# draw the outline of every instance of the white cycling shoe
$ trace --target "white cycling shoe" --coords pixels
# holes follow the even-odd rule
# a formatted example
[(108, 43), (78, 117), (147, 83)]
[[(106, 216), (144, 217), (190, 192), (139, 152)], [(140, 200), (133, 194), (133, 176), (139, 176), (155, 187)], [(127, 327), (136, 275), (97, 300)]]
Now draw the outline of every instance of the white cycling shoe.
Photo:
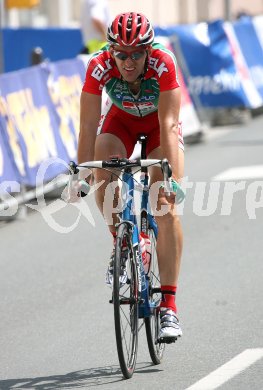
[(177, 317), (175, 312), (171, 309), (169, 308), (161, 307), (160, 310), (160, 325), (159, 338), (158, 336), (159, 341), (165, 343), (169, 343), (174, 342), (177, 338), (182, 336), (182, 330), (179, 324), (179, 321)]

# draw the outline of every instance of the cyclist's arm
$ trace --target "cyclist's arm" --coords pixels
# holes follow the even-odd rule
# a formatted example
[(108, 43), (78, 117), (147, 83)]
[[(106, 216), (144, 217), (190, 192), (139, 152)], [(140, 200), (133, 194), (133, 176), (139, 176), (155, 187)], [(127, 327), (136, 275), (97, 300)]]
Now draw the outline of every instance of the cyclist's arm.
[(171, 90), (160, 92), (159, 102), (158, 107), (158, 113), (160, 128), (160, 143), (162, 151), (163, 157), (166, 157), (169, 161), (172, 167), (173, 177), (178, 181), (182, 175), (180, 171), (179, 161), (178, 156), (178, 126), (181, 96), (180, 88), (176, 88)]
[(96, 135), (101, 113), (101, 96), (85, 92), (82, 92), (80, 102), (80, 129), (78, 145), (78, 163), (80, 163), (88, 161), (92, 161), (94, 158), (94, 151)]

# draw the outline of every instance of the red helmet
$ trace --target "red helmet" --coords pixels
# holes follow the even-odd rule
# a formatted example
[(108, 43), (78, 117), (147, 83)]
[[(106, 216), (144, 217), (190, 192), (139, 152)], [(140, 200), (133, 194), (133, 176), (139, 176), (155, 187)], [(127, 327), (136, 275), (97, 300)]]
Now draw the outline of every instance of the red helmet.
[(151, 45), (154, 39), (154, 32), (151, 24), (147, 18), (143, 14), (139, 13), (131, 12), (118, 14), (108, 29), (107, 34), (107, 40), (111, 45), (130, 46), (134, 47), (143, 46), (147, 46)]

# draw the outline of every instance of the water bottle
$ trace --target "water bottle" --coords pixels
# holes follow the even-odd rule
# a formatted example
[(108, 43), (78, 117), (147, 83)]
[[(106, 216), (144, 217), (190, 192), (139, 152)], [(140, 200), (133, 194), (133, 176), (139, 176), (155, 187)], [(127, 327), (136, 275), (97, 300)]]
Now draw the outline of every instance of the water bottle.
[(142, 232), (140, 234), (140, 246), (142, 255), (142, 259), (145, 273), (148, 274), (150, 266), (151, 258), (151, 243), (150, 239), (148, 235)]

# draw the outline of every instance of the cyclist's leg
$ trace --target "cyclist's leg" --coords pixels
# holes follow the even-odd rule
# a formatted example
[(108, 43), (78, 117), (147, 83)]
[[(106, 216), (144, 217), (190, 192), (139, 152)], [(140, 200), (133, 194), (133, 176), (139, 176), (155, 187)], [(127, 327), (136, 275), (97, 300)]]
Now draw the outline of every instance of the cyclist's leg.
[[(118, 177), (110, 172), (100, 169), (94, 170), (96, 183), (102, 183), (96, 191), (95, 195), (97, 204), (113, 236), (115, 244), (116, 236), (116, 224), (119, 222), (118, 215), (120, 211), (119, 196)], [(126, 157), (127, 154), (126, 149), (122, 141), (115, 135), (108, 133), (97, 135), (95, 146), (95, 160), (108, 160), (110, 156), (117, 155), (120, 157)], [(106, 273), (105, 282), (109, 287), (113, 287), (113, 276), (115, 252), (115, 246), (114, 244), (109, 264)], [(120, 286), (126, 283), (128, 275), (127, 274), (126, 268), (122, 268), (119, 282)]]
[[(157, 248), (161, 285), (170, 286), (177, 286), (180, 268), (182, 250), (183, 240), (182, 230), (180, 221), (176, 211), (175, 197), (165, 195), (164, 190), (153, 184), (164, 180), (160, 169), (155, 168), (151, 168), (151, 182), (152, 186), (151, 195), (152, 207), (158, 226), (158, 235)], [(184, 153), (182, 148), (178, 148), (178, 170), (177, 175), (181, 178), (183, 177), (184, 163)], [(160, 147), (158, 147), (151, 152), (148, 157), (151, 158), (163, 158)], [(162, 213), (160, 210), (164, 207), (166, 211)]]
[[(106, 160), (113, 156), (117, 156), (121, 158), (129, 157), (132, 152), (136, 142), (128, 130), (132, 127), (131, 116), (123, 112), (113, 105), (109, 107), (106, 105), (103, 109), (102, 119), (98, 129), (98, 133), (95, 144), (95, 160)], [(117, 185), (117, 177), (113, 174), (101, 169), (97, 169), (95, 172), (95, 178), (97, 183), (103, 183), (96, 192), (96, 201), (99, 208), (109, 226), (111, 232), (115, 233), (115, 225), (118, 221), (117, 218), (118, 213), (119, 189)]]
[[(105, 220), (108, 225), (111, 232), (115, 232), (115, 225), (117, 222), (118, 195), (119, 191), (117, 183), (117, 177), (111, 173), (107, 171), (100, 169), (96, 169), (94, 173), (96, 183), (102, 183), (96, 191), (96, 201), (97, 205)], [(126, 149), (123, 143), (116, 135), (109, 133), (104, 133), (97, 136), (95, 146), (95, 160), (106, 160), (115, 155), (121, 158), (127, 157)]]
[[(163, 177), (159, 170), (152, 168), (151, 179), (152, 181), (151, 192), (152, 207), (158, 226), (157, 252), (161, 285), (162, 299), (160, 307), (160, 322), (159, 341), (169, 343), (175, 341), (178, 337), (182, 335), (182, 331), (176, 316), (177, 310), (175, 298), (180, 268), (183, 242), (183, 235), (180, 221), (176, 211), (175, 195), (167, 196), (162, 188), (160, 189), (159, 183), (163, 181)], [(178, 147), (178, 154), (177, 177), (181, 178), (183, 175), (184, 157), (184, 153), (182, 149)], [(163, 158), (160, 147), (158, 147), (149, 154), (149, 158)]]
[[(159, 188), (159, 183), (163, 183), (163, 174), (159, 168), (154, 167), (150, 169), (151, 181), (151, 189), (150, 194), (151, 200), (151, 204), (158, 226), (158, 236), (157, 249), (161, 286), (177, 286), (180, 268), (183, 240), (182, 230), (180, 221), (176, 211), (175, 197), (173, 195), (168, 197), (164, 192), (164, 190)], [(155, 123), (148, 137), (147, 153), (149, 158), (155, 158), (160, 159), (164, 158), (160, 146), (160, 132), (158, 124)], [(182, 178), (184, 174), (184, 143), (181, 124), (180, 122), (178, 129), (178, 160), (175, 174), (178, 179)], [(165, 210), (163, 212), (159, 211), (163, 209)]]

